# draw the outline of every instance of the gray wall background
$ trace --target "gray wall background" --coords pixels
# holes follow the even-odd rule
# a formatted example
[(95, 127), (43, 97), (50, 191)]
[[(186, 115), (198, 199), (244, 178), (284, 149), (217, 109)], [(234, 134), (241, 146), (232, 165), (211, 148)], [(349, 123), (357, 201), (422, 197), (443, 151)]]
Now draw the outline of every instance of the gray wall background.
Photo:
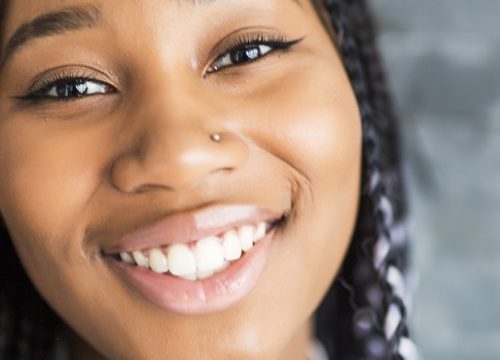
[(413, 219), (411, 230), (414, 266), (417, 283), (414, 295), (413, 314), (413, 333), (425, 360), (500, 359), (500, 89), (500, 0), (372, 0), (381, 32), (380, 43), (391, 85), (403, 124), (404, 145), (406, 156), (406, 169)]

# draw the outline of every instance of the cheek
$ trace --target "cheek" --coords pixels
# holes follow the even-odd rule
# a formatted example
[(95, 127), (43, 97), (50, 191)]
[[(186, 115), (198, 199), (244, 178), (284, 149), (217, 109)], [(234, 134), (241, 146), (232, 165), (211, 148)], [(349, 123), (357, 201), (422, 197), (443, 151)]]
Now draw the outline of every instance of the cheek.
[[(332, 67), (332, 56), (326, 61), (318, 61), (318, 66), (299, 75), (292, 76), (278, 86), (267, 89), (267, 94), (263, 96), (265, 103), (252, 105), (260, 112), (251, 113), (248, 118), (259, 120), (246, 122), (255, 124), (250, 131), (255, 139), (259, 139), (260, 145), (280, 161), (287, 168), (289, 177), (300, 190), (297, 195), (304, 198), (304, 206), (312, 206), (303, 213), (319, 211), (316, 216), (326, 216), (324, 224), (332, 224), (332, 216), (339, 216), (353, 223), (358, 201), (360, 180), (362, 131), (359, 110), (353, 91), (340, 63)], [(327, 208), (314, 209), (323, 205)]]
[[(282, 341), (290, 338), (288, 331), (298, 328), (313, 312), (334, 278), (343, 259), (351, 238), (358, 206), (361, 168), (361, 122), (358, 106), (348, 80), (345, 76), (341, 66), (332, 69), (331, 57), (329, 61), (306, 73), (289, 78), (277, 87), (266, 89), (265, 102), (249, 106), (246, 114), (248, 126), (246, 130), (271, 157), (276, 169), (280, 169), (280, 174), (285, 174), (292, 187), (295, 210), (291, 219), (276, 243), (268, 271), (267, 281), (258, 294), (262, 299), (261, 318), (283, 319), (278, 328), (272, 326), (257, 335), (273, 332), (275, 341), (281, 336)], [(281, 304), (277, 308), (268, 304)], [(254, 324), (257, 330), (260, 324)]]
[[(46, 123), (41, 120), (11, 117), (0, 127), (0, 163), (2, 167), (0, 174), (0, 203), (2, 214), (20, 256), (29, 273), (34, 277), (59, 277), (54, 269), (64, 269), (63, 263), (73, 262), (77, 264), (83, 261), (81, 243), (73, 241), (84, 228), (84, 208), (98, 185), (99, 159), (94, 152), (100, 140), (85, 130), (65, 134), (65, 129), (50, 120)], [(49, 281), (34, 281), (40, 284), (53, 283), (53, 278)]]
[(88, 149), (92, 149), (82, 135), (79, 139), (74, 136), (51, 136), (49, 128), (40, 130), (37, 124), (31, 130), (27, 124), (24, 128), (16, 127), (15, 132), (8, 128), (0, 129), (0, 162), (2, 166), (2, 172), (0, 176), (1, 188), (0, 200), (6, 216), (12, 211), (17, 212), (16, 218), (29, 220), (28, 225), (41, 235), (52, 235), (51, 230), (66, 228), (67, 221), (81, 210), (82, 202), (86, 199), (91, 186), (95, 186), (90, 180), (92, 176), (90, 163), (93, 159), (88, 153)]
[(332, 272), (342, 259), (344, 251), (349, 242), (356, 215), (359, 192), (361, 153), (361, 123), (357, 105), (348, 82), (335, 78), (336, 81), (326, 79), (323, 87), (320, 81), (301, 90), (302, 94), (288, 111), (292, 115), (290, 124), (285, 128), (283, 148), (287, 150), (288, 154), (283, 154), (283, 158), (296, 170), (298, 187), (298, 210), (304, 226), (303, 238), (308, 240), (300, 242), (304, 253), (308, 255), (307, 269), (328, 269)]
[(361, 162), (361, 121), (358, 106), (349, 81), (336, 57), (331, 54), (323, 59), (314, 59), (315, 66), (300, 70), (262, 91), (259, 102), (252, 103), (248, 108), (256, 109), (250, 111), (245, 122), (250, 124), (246, 130), (259, 142), (260, 146), (286, 163), (315, 187), (334, 189), (343, 183), (347, 185), (356, 184)]

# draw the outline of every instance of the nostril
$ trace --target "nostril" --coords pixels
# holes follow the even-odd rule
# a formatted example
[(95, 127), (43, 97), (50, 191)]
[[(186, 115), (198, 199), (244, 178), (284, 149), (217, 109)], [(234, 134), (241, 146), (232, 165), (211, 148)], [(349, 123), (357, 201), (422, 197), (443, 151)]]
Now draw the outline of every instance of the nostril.
[(135, 188), (134, 188), (129, 191), (127, 191), (131, 194), (139, 194), (148, 192), (160, 189), (165, 189), (165, 190), (169, 189), (165, 186), (164, 186), (157, 184), (142, 184)]
[[(241, 166), (246, 161), (249, 151), (247, 144), (234, 134), (218, 132), (210, 134), (200, 131), (195, 132), (191, 131), (178, 132), (166, 134), (162, 137), (158, 134), (145, 139), (140, 143), (141, 149), (130, 149), (115, 159), (111, 167), (111, 180), (116, 188), (128, 194), (146, 192), (151, 190), (164, 189), (172, 190), (187, 189), (197, 186), (208, 176), (216, 173), (221, 174), (233, 171)], [(211, 140), (213, 136), (218, 141)]]

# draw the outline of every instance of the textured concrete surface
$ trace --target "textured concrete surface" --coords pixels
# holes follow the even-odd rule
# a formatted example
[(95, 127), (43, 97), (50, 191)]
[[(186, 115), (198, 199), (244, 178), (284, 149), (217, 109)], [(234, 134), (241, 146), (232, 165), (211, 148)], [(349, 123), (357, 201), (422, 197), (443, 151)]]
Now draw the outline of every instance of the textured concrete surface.
[(413, 222), (411, 234), (414, 248), (413, 257), (418, 281), (414, 301), (413, 331), (425, 360), (500, 360), (500, 113), (500, 0), (373, 0), (373, 6), (378, 16), (381, 33), (380, 41), (398, 109), (403, 121), (404, 143)]

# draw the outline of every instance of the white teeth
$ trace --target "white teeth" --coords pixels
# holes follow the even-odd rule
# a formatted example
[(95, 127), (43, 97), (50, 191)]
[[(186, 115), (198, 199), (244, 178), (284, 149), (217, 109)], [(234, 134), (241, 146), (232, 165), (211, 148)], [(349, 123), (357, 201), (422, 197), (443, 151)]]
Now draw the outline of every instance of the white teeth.
[(201, 279), (199, 280), (205, 279), (213, 275), (215, 273), (212, 271), (205, 271), (205, 272), (198, 270), (196, 275), (197, 279)]
[(161, 250), (162, 249), (156, 248), (154, 248), (149, 251), (149, 263), (151, 270), (157, 273), (164, 273), (168, 271), (169, 270), (167, 260), (167, 258)]
[(218, 268), (221, 267), (224, 261), (224, 256), (222, 247), (219, 242), (219, 238), (215, 237), (208, 237), (198, 241), (195, 246), (193, 250), (196, 261), (197, 269), (202, 272), (206, 272), (213, 271)]
[(194, 245), (182, 244), (184, 243), (171, 245), (164, 251), (160, 248), (153, 248), (148, 251), (146, 256), (142, 251), (124, 252), (118, 253), (122, 262), (129, 264), (136, 264), (140, 267), (149, 268), (156, 273), (170, 273), (181, 278), (193, 281), (205, 279), (211, 276), (215, 273), (223, 270), (229, 266), (231, 262), (237, 260), (241, 257), (243, 252), (247, 252), (252, 249), (253, 245), (265, 237), (269, 224), (266, 222), (260, 222), (255, 225), (244, 225), (236, 229), (227, 230), (221, 237), (212, 236), (204, 238), (198, 241)]
[(196, 279), (196, 263), (194, 255), (186, 244), (174, 244), (169, 247), (168, 254), (167, 258), (170, 271), (173, 275), (181, 276), (189, 276), (193, 275)]
[(145, 267), (147, 268), (149, 267), (149, 263), (148, 258), (141, 252), (143, 251), (134, 251), (132, 254), (133, 257), (137, 265), (141, 267)]
[(195, 273), (191, 274), (181, 275), (178, 276), (186, 280), (195, 281), (197, 280), (197, 274)]
[(129, 264), (135, 264), (135, 262), (133, 258), (129, 253), (125, 252), (121, 252), (120, 255), (121, 260), (126, 263)]
[(251, 225), (244, 225), (238, 229), (238, 235), (239, 237), (242, 250), (246, 252), (250, 250), (253, 246), (255, 227)]
[(237, 232), (234, 230), (229, 230), (224, 234), (223, 239), (223, 246), (222, 244), (224, 254), (224, 258), (229, 261), (233, 261), (239, 259), (242, 253), (242, 250), (239, 238)]
[(266, 233), (266, 229), (267, 225), (265, 222), (260, 222), (257, 226), (257, 228), (254, 237), (254, 242), (258, 242), (260, 240), (264, 237)]
[(231, 263), (229, 261), (225, 260), (224, 261), (221, 265), (221, 266), (214, 270), (214, 272), (219, 272), (227, 268)]

